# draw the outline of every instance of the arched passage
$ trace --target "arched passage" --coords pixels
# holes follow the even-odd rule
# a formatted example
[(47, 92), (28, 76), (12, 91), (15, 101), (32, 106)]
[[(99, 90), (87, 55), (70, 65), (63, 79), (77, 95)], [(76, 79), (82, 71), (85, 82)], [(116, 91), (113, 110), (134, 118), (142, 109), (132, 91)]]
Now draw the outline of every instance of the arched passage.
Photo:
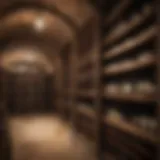
[[(55, 15), (53, 15), (49, 12), (42, 10), (37, 10), (29, 9), (25, 10), (21, 9), (3, 17), (2, 22), (0, 28), (2, 34), (0, 37), (3, 42), (5, 41), (4, 45), (2, 45), (1, 50), (1, 64), (6, 67), (10, 65), (9, 61), (16, 61), (21, 64), (27, 61), (29, 62), (28, 67), (33, 63), (37, 62), (46, 69), (48, 73), (52, 79), (59, 75), (57, 70), (56, 72), (57, 66), (57, 59), (61, 59), (61, 52), (68, 44), (72, 44), (73, 38), (74, 38), (73, 33), (69, 26), (63, 22), (60, 18)], [(53, 79), (54, 82), (55, 90), (59, 92), (60, 86), (56, 85), (56, 83)], [(14, 68), (11, 65), (12, 70), (15, 69), (15, 74), (17, 69), (18, 68)], [(33, 67), (37, 68), (36, 63)], [(54, 67), (54, 74), (52, 71)], [(50, 85), (53, 86), (53, 83)], [(33, 69), (30, 69), (27, 71), (31, 70)]]
[[(73, 94), (74, 94), (75, 83), (66, 84), (68, 79), (73, 79), (74, 77), (75, 70), (71, 70), (71, 76), (67, 78), (65, 73), (69, 71), (68, 64), (74, 62), (78, 52), (77, 47), (79, 40), (77, 37), (79, 30), (85, 26), (84, 24), (92, 17), (91, 10), (84, 2), (80, 3), (76, 0), (72, 1), (61, 0), (45, 1), (27, 1), (23, 3), (15, 0), (9, 3), (7, 1), (0, 5), (0, 63), (3, 80), (9, 85), (6, 87), (12, 90), (3, 96), (7, 97), (4, 105), (12, 113), (19, 114), (32, 112), (37, 113), (46, 109), (48, 105), (45, 101), (51, 101), (49, 100), (45, 100), (44, 91), (51, 89), (53, 92), (52, 85), (56, 94), (52, 94), (51, 100), (54, 100), (56, 106), (59, 111), (63, 111), (63, 107), (66, 102), (61, 103), (64, 96), (64, 90), (70, 87), (65, 93), (71, 93), (70, 100), (71, 106), (70, 108), (74, 106), (73, 100), (74, 98)], [(66, 57), (71, 54), (70, 58)], [(66, 81), (62, 80), (66, 77)], [(65, 133), (71, 132), (69, 130)], [(47, 98), (49, 97), (46, 92)], [(20, 99), (15, 97), (21, 97)], [(4, 89), (6, 91), (5, 86)]]

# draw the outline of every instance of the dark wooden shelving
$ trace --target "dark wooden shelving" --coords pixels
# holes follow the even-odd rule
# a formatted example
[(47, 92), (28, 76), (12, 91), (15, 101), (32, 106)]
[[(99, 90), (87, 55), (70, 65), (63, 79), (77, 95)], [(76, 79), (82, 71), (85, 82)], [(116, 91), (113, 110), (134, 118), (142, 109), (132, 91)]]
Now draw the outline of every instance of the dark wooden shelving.
[[(82, 134), (91, 136), (93, 132), (95, 141), (97, 146), (98, 154), (107, 153), (104, 158), (108, 160), (121, 159), (139, 159), (137, 160), (155, 159), (156, 148), (158, 141), (154, 128), (158, 124), (154, 124), (155, 114), (157, 107), (158, 96), (156, 92), (154, 92), (154, 86), (156, 89), (158, 83), (156, 75), (157, 75), (156, 71), (159, 66), (156, 57), (156, 51), (154, 47), (157, 38), (158, 26), (155, 22), (154, 0), (141, 1), (125, 0), (110, 0), (109, 1), (102, 0), (107, 7), (107, 10), (104, 6), (101, 16), (102, 20), (101, 44), (96, 44), (102, 47), (101, 51), (93, 47), (89, 52), (77, 53), (77, 57), (75, 73), (76, 81), (74, 97), (74, 116), (77, 125)], [(112, 110), (121, 111), (121, 115), (126, 115), (128, 119), (132, 119), (132, 116), (140, 123), (143, 125), (148, 122), (148, 130), (141, 127), (126, 120), (117, 119), (109, 119), (109, 115), (104, 118), (104, 113), (113, 113)], [(153, 117), (153, 121), (149, 119), (148, 114)], [(140, 121), (137, 120), (137, 114), (139, 115)], [(147, 91), (143, 94), (142, 90), (146, 90)], [(113, 93), (117, 88), (117, 93)], [(102, 11), (100, 7), (98, 11)], [(129, 93), (130, 89), (133, 91)]]
[[(146, 24), (148, 20), (152, 18), (153, 12), (149, 11), (145, 16), (143, 14), (136, 19), (132, 19), (128, 24), (126, 22), (126, 25), (121, 32), (119, 30), (116, 35), (116, 28), (118, 31), (119, 27), (115, 26), (111, 31), (106, 37), (103, 45), (104, 49), (108, 49), (104, 54), (103, 60), (113, 60), (114, 62), (109, 62), (111, 63), (104, 67), (104, 72), (106, 79), (106, 85), (107, 83), (107, 77), (124, 75), (129, 77), (129, 73), (135, 72), (135, 76), (138, 72), (148, 68), (149, 70), (152, 67), (157, 66), (155, 57), (153, 52), (145, 55), (152, 55), (147, 58), (142, 59), (136, 55), (144, 55), (140, 49), (141, 48), (153, 43), (156, 36), (157, 30), (156, 25), (149, 24), (147, 29), (141, 29), (141, 25)], [(105, 117), (104, 119), (107, 129), (106, 136), (105, 134), (108, 143), (110, 142), (111, 145), (119, 150), (123, 156), (122, 157), (126, 154), (126, 155), (135, 159), (140, 158), (138, 159), (143, 159), (143, 157), (151, 157), (150, 155), (148, 156), (146, 150), (143, 150), (143, 146), (138, 146), (141, 150), (144, 155), (139, 157), (137, 151), (132, 147), (136, 147), (127, 144), (127, 139), (125, 142), (125, 138), (123, 138), (126, 134), (139, 139), (144, 140), (153, 144), (157, 144), (156, 136), (129, 122), (118, 119), (119, 120), (113, 119), (109, 119), (109, 117)], [(132, 109), (132, 103), (137, 104), (136, 103), (145, 105), (152, 104), (156, 104), (156, 93), (149, 94), (145, 93), (137, 93), (129, 93), (128, 94), (122, 93), (112, 94), (114, 93), (106, 93), (104, 96), (104, 100), (109, 100), (117, 104), (123, 102), (130, 104), (131, 111)], [(125, 56), (125, 60), (121, 60), (120, 62), (115, 62), (114, 60), (117, 58), (120, 58), (120, 56)], [(135, 35), (135, 31), (137, 31), (136, 35), (130, 37), (126, 37), (133, 31)], [(109, 127), (113, 128), (114, 132), (109, 133)], [(133, 53), (135, 53), (137, 58), (133, 58)], [(117, 138), (116, 140), (113, 135), (114, 133)], [(120, 25), (125, 25), (123, 21)], [(153, 73), (156, 68), (152, 68)], [(105, 101), (106, 104), (109, 101)], [(119, 129), (119, 134), (118, 132)], [(129, 139), (128, 142), (129, 144)]]
[(146, 30), (142, 32), (136, 36), (126, 40), (120, 44), (116, 46), (110, 50), (105, 53), (104, 54), (104, 59), (106, 60), (111, 59), (117, 56), (119, 56), (126, 53), (130, 54), (129, 53), (129, 52), (138, 47), (145, 44), (146, 43), (152, 40), (156, 37), (157, 29), (155, 25), (154, 25), (150, 27), (146, 29), (144, 29)]
[(105, 116), (104, 120), (106, 124), (107, 125), (111, 126), (123, 131), (124, 132), (140, 138), (144, 140), (146, 140), (150, 142), (155, 144), (158, 143), (156, 136), (151, 134), (139, 127), (137, 127), (134, 125), (132, 125), (132, 124), (121, 120), (109, 119), (106, 117)]
[[(79, 48), (79, 52), (77, 56), (77, 61), (75, 62), (78, 66), (76, 70), (76, 90), (74, 102), (75, 102), (75, 114), (74, 114), (76, 127), (82, 133), (86, 136), (88, 135), (93, 138), (92, 139), (96, 143), (97, 153), (100, 154), (99, 128), (100, 120), (98, 110), (100, 108), (99, 87), (101, 82), (100, 79), (101, 73), (99, 72), (101, 65), (100, 61), (101, 57), (100, 50), (100, 39), (99, 17), (97, 13), (97, 16), (93, 17), (92, 18), (88, 23), (89, 23), (93, 22), (91, 26), (87, 25), (83, 27), (85, 28), (86, 26), (86, 32), (83, 37), (83, 39), (81, 43), (82, 47)], [(87, 106), (92, 108), (93, 105), (93, 113), (92, 110), (91, 111), (90, 110)], [(91, 42), (87, 41), (89, 39)], [(85, 106), (87, 108), (82, 108)], [(87, 52), (86, 48), (88, 48)]]
[(85, 79), (86, 78), (93, 77), (93, 71), (91, 69), (83, 72), (79, 72), (78, 80)]
[(96, 76), (97, 75), (93, 75), (95, 74), (90, 70), (86, 71), (85, 73), (81, 74), (80, 73), (78, 78), (79, 82), (78, 80), (79, 83), (84, 83), (89, 81), (92, 82)]
[(90, 56), (84, 56), (86, 57), (82, 60), (80, 60), (79, 69), (82, 70), (82, 69), (92, 65), (92, 64), (96, 63), (96, 60), (93, 56), (89, 55)]
[(104, 156), (104, 160), (117, 160), (117, 157), (109, 152), (106, 152), (102, 155)]
[(156, 97), (154, 95), (150, 94), (147, 95), (146, 93), (142, 94), (132, 93), (134, 94), (125, 94), (121, 93), (117, 94), (113, 94), (107, 93), (109, 94), (105, 94), (104, 97), (104, 98), (113, 100), (118, 101), (127, 101), (141, 103), (149, 103), (149, 102), (151, 103), (156, 101)]
[(96, 95), (95, 91), (89, 91), (85, 90), (87, 91), (84, 90), (82, 91), (77, 91), (79, 92), (75, 95), (86, 98), (91, 98), (92, 99), (96, 97)]
[(82, 78), (84, 79), (80, 79), (78, 83), (78, 84), (82, 84), (91, 83), (92, 78), (88, 76), (84, 77)]
[[(117, 26), (111, 31), (109, 35), (107, 35), (104, 41), (104, 46), (107, 45), (109, 45), (116, 42), (117, 41), (126, 36), (131, 32), (134, 30), (135, 30), (153, 16), (153, 8), (151, 8), (148, 4), (148, 12), (144, 14), (141, 15), (139, 14), (134, 15), (134, 16), (131, 20), (127, 22), (128, 21), (122, 22), (124, 23)], [(123, 25), (123, 29), (119, 28), (122, 26), (120, 25)]]
[[(112, 146), (115, 146), (113, 147), (119, 150), (119, 151), (126, 154), (125, 158), (126, 156), (129, 157), (127, 156), (134, 158), (132, 159), (137, 159), (140, 157), (137, 155), (124, 144), (124, 141), (121, 140), (116, 136), (117, 137), (113, 136), (109, 136), (111, 137), (107, 139), (108, 143)], [(122, 158), (125, 156), (121, 157), (123, 155), (117, 155), (119, 159), (119, 156)]]
[[(113, 132), (109, 134), (107, 131), (108, 138), (107, 139), (108, 144), (118, 150), (122, 153), (125, 153), (125, 155), (123, 154), (119, 154), (117, 155), (119, 159), (121, 157), (123, 159), (125, 158), (130, 159), (127, 157), (131, 157), (133, 159), (144, 159), (149, 158), (147, 159), (152, 159), (152, 155), (148, 153), (151, 152), (146, 149), (146, 146), (141, 146), (140, 148), (134, 147), (136, 148), (133, 148), (127, 145), (132, 143), (132, 140), (129, 144), (129, 140), (126, 138), (124, 137), (128, 137), (128, 133), (128, 132), (124, 135), (127, 135), (127, 136), (124, 136), (120, 133), (124, 133), (124, 131), (120, 129), (115, 127), (109, 126), (112, 131)], [(117, 132), (118, 132), (119, 136), (116, 136), (118, 135), (114, 133)], [(135, 136), (133, 136), (131, 133), (132, 137), (137, 137), (137, 136), (133, 135)], [(138, 138), (140, 137), (137, 138), (142, 140), (142, 138)], [(151, 141), (151, 143), (155, 145), (155, 143), (152, 143)], [(142, 141), (147, 141), (145, 140), (144, 140)], [(114, 153), (113, 157), (115, 155)]]
[(82, 106), (78, 107), (78, 112), (85, 115), (86, 116), (91, 117), (89, 118), (95, 119), (96, 118), (96, 114), (95, 110), (89, 107), (82, 107), (84, 106), (80, 107)]
[(81, 76), (78, 83), (84, 83), (91, 80), (91, 79), (89, 75), (86, 75), (82, 77)]
[(150, 59), (143, 61), (138, 61), (140, 62), (134, 61), (136, 62), (132, 64), (127, 66), (128, 67), (123, 67), (123, 68), (119, 66), (115, 71), (115, 69), (110, 71), (106, 66), (106, 68), (104, 72), (105, 75), (108, 76), (112, 76), (126, 73), (136, 71), (142, 69), (144, 69), (148, 67), (152, 66), (156, 64), (156, 60), (154, 59)]
[(91, 68), (93, 66), (94, 62), (90, 59), (83, 62), (83, 64), (79, 67), (79, 71), (80, 69), (81, 71), (87, 69), (87, 68)]
[(111, 11), (112, 12), (108, 14), (111, 16), (107, 16), (105, 20), (104, 21), (106, 28), (109, 24), (110, 25), (116, 21), (118, 18), (119, 20), (119, 18), (126, 10), (127, 8), (128, 10), (129, 4), (130, 6), (132, 2), (129, 0), (123, 0), (118, 3), (120, 4), (117, 4), (115, 8)]
[[(121, 145), (120, 149), (122, 146), (128, 149), (129, 153), (133, 154), (133, 157), (136, 156), (135, 153), (138, 153), (138, 155), (142, 155), (149, 158), (152, 158), (152, 155), (150, 153), (150, 149), (149, 149), (142, 143), (140, 143), (141, 139), (143, 142), (144, 140), (143, 141), (142, 139), (138, 137), (138, 138), (132, 135), (133, 134), (131, 134), (126, 133), (125, 135), (123, 131), (118, 129), (119, 133), (119, 137), (118, 138), (116, 132), (117, 132), (116, 128), (109, 126), (109, 127), (108, 131), (106, 128), (106, 132), (107, 134), (109, 139), (115, 139), (113, 140), (117, 142)], [(111, 141), (112, 143), (112, 140)]]

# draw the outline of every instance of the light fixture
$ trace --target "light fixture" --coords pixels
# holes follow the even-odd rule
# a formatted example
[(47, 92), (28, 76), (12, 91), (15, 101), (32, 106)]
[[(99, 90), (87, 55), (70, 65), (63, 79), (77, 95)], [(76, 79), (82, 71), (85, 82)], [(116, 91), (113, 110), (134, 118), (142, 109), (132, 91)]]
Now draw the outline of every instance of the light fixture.
[(44, 18), (42, 17), (37, 18), (34, 22), (34, 26), (35, 30), (40, 32), (44, 30), (46, 25), (45, 22)]

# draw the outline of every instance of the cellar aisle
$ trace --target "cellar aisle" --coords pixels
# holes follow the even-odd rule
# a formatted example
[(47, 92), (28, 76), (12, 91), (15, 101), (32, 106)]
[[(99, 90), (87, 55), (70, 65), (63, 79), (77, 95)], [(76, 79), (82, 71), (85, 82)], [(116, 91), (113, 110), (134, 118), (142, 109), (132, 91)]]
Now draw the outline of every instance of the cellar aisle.
[(94, 160), (95, 158), (93, 154), (95, 153), (94, 147), (93, 143), (87, 140), (81, 135), (75, 134), (71, 129), (71, 127), (57, 117), (53, 115), (31, 115), (29, 116), (19, 116), (11, 117), (9, 121), (9, 132), (12, 140), (13, 160), (54, 160), (52, 159), (61, 160), (85, 160), (90, 159)]

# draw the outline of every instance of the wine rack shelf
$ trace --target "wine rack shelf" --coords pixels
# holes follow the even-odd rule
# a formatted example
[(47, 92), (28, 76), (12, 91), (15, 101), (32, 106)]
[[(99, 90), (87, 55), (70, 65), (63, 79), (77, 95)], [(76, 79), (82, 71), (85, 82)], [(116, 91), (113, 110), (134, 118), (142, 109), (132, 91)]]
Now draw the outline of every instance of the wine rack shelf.
[(117, 5), (110, 14), (109, 18), (108, 16), (107, 16), (104, 22), (105, 22), (105, 26), (111, 25), (112, 23), (116, 21), (119, 17), (120, 16), (126, 11), (131, 4), (131, 1), (127, 0), (124, 0), (118, 4)]
[(152, 103), (156, 101), (156, 97), (153, 95), (147, 94), (149, 95), (145, 94), (134, 94), (136, 93), (132, 94), (120, 94), (122, 93), (116, 94), (112, 94), (108, 93), (110, 94), (106, 94), (105, 93), (104, 98), (109, 99), (111, 99), (117, 101), (127, 101), (139, 103)]
[(112, 59), (117, 56), (121, 56), (120, 55), (128, 53), (133, 50), (141, 46), (146, 44), (150, 41), (154, 40), (156, 37), (157, 29), (155, 25), (152, 26), (148, 28), (144, 30), (146, 31), (139, 32), (141, 33), (137, 35), (139, 36), (132, 37), (121, 43), (117, 46), (116, 46), (110, 50), (105, 52), (104, 55), (104, 57), (107, 61), (107, 59), (111, 59), (112, 57)]
[[(141, 160), (150, 159), (156, 159), (156, 147), (158, 143), (157, 128), (159, 126), (156, 112), (158, 107), (157, 102), (159, 103), (157, 92), (158, 87), (160, 82), (159, 82), (157, 74), (157, 68), (159, 68), (159, 60), (157, 60), (156, 46), (158, 33), (158, 24), (156, 23), (155, 2), (154, 0), (150, 0), (148, 1), (143, 1), (139, 2), (131, 1), (120, 1), (118, 5), (113, 5), (113, 7), (109, 13), (106, 12), (106, 18), (104, 18), (104, 26), (102, 32), (106, 35), (102, 39), (102, 65), (103, 73), (102, 77), (105, 77), (102, 82), (102, 91), (101, 89), (102, 100), (101, 111), (107, 110), (101, 114), (104, 124), (101, 125), (101, 136), (103, 137), (101, 141), (103, 153), (107, 153), (104, 157), (104, 159), (137, 159)], [(138, 83), (138, 87), (134, 84)], [(148, 83), (145, 85), (145, 80)]]
[(79, 107), (78, 110), (78, 112), (91, 118), (95, 119), (96, 117), (95, 111), (93, 109), (84, 107)]
[(109, 118), (105, 117), (104, 120), (107, 126), (108, 125), (114, 127), (127, 133), (141, 138), (145, 140), (149, 141), (153, 143), (157, 143), (158, 142), (155, 135), (150, 134), (144, 130), (135, 126), (130, 123), (128, 123), (124, 121), (112, 119), (107, 119)]
[(106, 45), (110, 45), (114, 43), (123, 38), (133, 31), (137, 29), (150, 19), (153, 17), (153, 7), (150, 5), (146, 5), (148, 6), (145, 6), (144, 10), (142, 14), (141, 16), (141, 14), (137, 14), (133, 15), (133, 16), (132, 20), (123, 22), (121, 23), (112, 30), (109, 35), (108, 34), (104, 40), (104, 44)]
[(148, 60), (141, 62), (133, 62), (135, 63), (130, 62), (130, 63), (131, 64), (126, 67), (121, 67), (120, 64), (118, 69), (118, 67), (115, 69), (114, 70), (108, 69), (108, 67), (105, 68), (105, 73), (103, 73), (107, 76), (113, 76), (121, 74), (125, 74), (129, 72), (133, 72), (138, 70), (147, 68), (155, 65), (155, 61), (156, 63), (155, 59), (148, 59)]

